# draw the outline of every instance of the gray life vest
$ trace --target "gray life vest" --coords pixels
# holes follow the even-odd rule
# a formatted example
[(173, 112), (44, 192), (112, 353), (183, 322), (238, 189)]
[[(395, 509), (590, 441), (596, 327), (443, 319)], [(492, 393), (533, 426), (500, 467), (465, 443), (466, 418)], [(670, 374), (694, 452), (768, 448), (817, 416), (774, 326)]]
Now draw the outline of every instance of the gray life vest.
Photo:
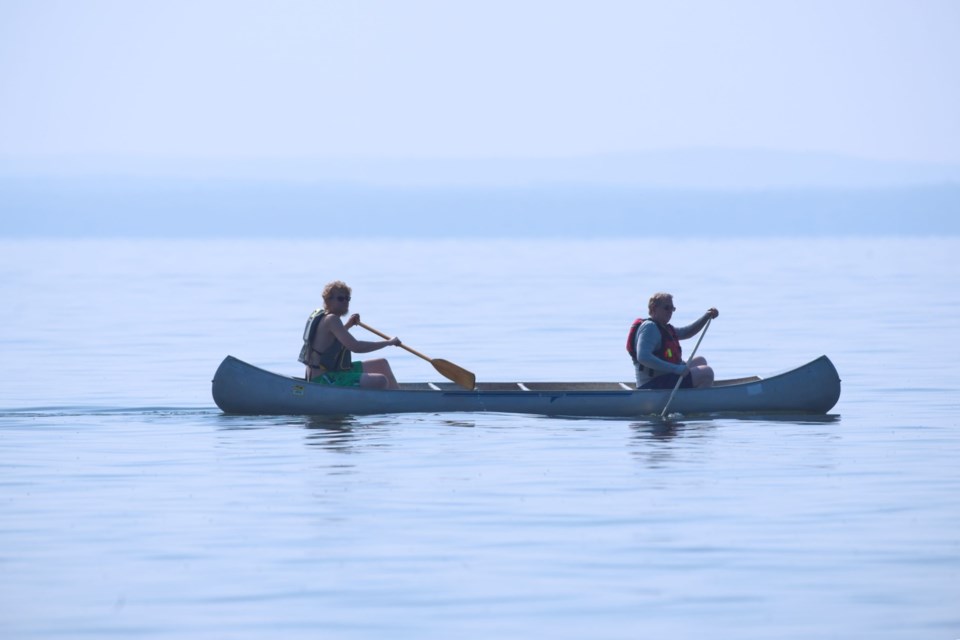
[(325, 371), (335, 371), (350, 370), (352, 365), (352, 354), (336, 337), (331, 345), (321, 352), (313, 348), (313, 341), (321, 320), (326, 314), (325, 309), (315, 309), (308, 318), (303, 332), (303, 344), (298, 358), (299, 362), (314, 368), (321, 368)]

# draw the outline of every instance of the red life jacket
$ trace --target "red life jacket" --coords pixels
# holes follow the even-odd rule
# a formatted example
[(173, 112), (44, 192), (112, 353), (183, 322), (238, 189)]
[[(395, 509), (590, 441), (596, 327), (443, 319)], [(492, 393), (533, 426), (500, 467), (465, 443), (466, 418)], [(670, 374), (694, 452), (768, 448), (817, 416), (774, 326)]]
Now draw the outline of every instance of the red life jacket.
[[(661, 345), (659, 349), (654, 351), (654, 355), (662, 359), (672, 363), (678, 364), (682, 362), (681, 356), (682, 350), (675, 328), (671, 324), (663, 325), (655, 322), (661, 334)], [(636, 342), (637, 333), (641, 325), (649, 319), (637, 318), (631, 326), (627, 337), (626, 348), (632, 359), (635, 364), (637, 363)]]

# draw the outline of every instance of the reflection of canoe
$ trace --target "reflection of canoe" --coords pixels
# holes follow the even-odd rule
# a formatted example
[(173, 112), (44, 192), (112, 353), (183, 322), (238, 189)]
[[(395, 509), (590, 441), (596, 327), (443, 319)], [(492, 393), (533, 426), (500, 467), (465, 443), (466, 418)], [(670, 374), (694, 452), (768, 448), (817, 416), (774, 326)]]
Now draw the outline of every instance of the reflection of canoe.
[[(365, 390), (308, 383), (303, 379), (276, 374), (253, 366), (228, 355), (217, 369), (212, 385), (213, 399), (224, 413), (254, 415), (289, 415), (378, 414), (419, 412), (494, 412), (593, 417), (637, 417), (661, 413), (672, 390), (635, 390), (633, 383), (601, 382), (479, 383), (474, 391), (464, 390), (451, 383), (404, 383), (399, 390)], [(840, 379), (832, 362), (824, 355), (811, 362), (786, 372), (764, 378), (754, 377), (720, 381), (708, 389), (679, 389), (670, 405), (670, 413), (774, 412), (827, 413), (840, 397)]]

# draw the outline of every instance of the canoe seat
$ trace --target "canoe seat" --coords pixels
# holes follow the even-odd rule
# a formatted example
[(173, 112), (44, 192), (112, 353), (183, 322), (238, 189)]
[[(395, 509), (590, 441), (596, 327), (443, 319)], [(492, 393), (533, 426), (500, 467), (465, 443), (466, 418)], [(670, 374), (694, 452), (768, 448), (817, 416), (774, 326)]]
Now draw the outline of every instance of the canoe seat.
[(715, 387), (727, 386), (746, 383), (759, 381), (763, 379), (758, 376), (752, 376), (748, 377), (734, 379), (720, 380), (715, 381), (713, 385)]
[(536, 383), (524, 383), (528, 390), (533, 391), (623, 391), (627, 390), (632, 391), (632, 387), (624, 387), (624, 383), (616, 382), (538, 382)]

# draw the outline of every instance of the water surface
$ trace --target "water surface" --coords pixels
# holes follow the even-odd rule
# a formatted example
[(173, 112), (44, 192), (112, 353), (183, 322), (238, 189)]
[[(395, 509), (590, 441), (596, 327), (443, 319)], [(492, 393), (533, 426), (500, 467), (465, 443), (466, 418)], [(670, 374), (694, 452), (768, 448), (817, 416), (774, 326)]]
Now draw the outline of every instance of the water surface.
[[(0, 242), (0, 341), (4, 365), (0, 398), (0, 633), (11, 638), (110, 637), (491, 637), (952, 638), (960, 634), (960, 437), (958, 433), (958, 238), (668, 241), (344, 241), (334, 248), (349, 259), (334, 270), (314, 257), (332, 249), (320, 242), (151, 240)], [(480, 380), (630, 380), (632, 370), (623, 346), (626, 330), (654, 290), (673, 291), (680, 323), (715, 305), (721, 310), (699, 349), (724, 377), (774, 373), (827, 353), (844, 379), (841, 400), (829, 416), (680, 417), (674, 421), (563, 419), (495, 414), (396, 415), (333, 419), (223, 416), (211, 402), (208, 382), (227, 353), (269, 369), (296, 375), (301, 327), (326, 280), (348, 280), (363, 320), (424, 352), (474, 370)], [(437, 380), (433, 367), (399, 349), (386, 353), (401, 380)]]

